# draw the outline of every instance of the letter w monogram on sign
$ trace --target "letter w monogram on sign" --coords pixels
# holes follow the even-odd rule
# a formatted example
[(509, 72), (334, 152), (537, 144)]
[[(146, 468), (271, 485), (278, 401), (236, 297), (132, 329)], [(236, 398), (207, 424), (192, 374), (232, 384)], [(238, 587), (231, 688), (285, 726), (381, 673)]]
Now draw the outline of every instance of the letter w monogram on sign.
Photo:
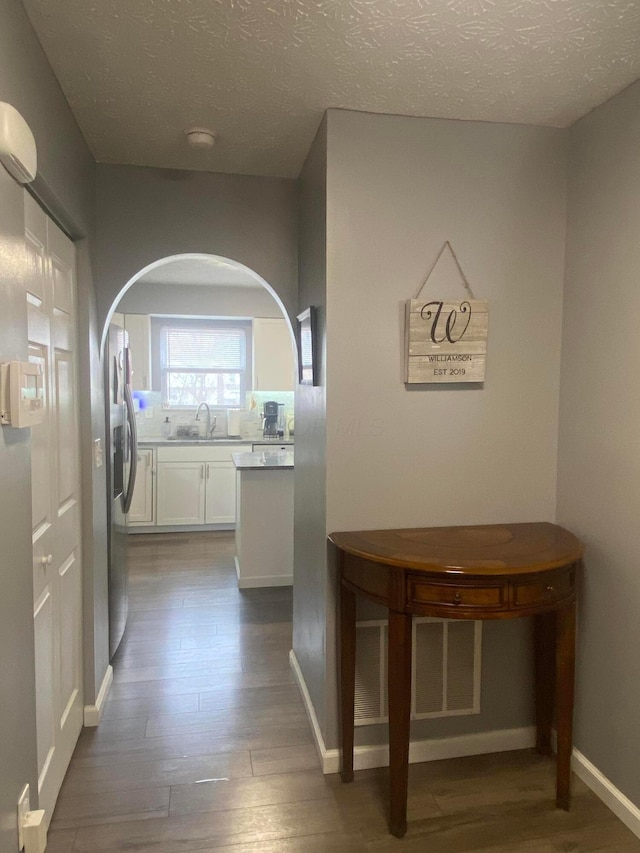
[(478, 383), (484, 381), (485, 374), (488, 328), (488, 301), (474, 299), (473, 294), (448, 240), (443, 246), (425, 280), (422, 290), (444, 251), (448, 246), (462, 277), (465, 288), (472, 298), (456, 300), (416, 299), (407, 301), (405, 330), (406, 346), (406, 368), (405, 383), (410, 384), (439, 383)]

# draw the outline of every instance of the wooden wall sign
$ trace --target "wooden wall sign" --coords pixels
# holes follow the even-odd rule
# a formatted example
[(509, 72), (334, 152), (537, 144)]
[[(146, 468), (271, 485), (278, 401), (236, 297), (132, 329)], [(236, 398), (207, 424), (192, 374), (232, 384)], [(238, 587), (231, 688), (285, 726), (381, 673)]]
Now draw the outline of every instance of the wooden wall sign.
[(406, 383), (477, 383), (484, 382), (488, 328), (488, 302), (483, 300), (465, 299), (453, 301), (423, 298), (408, 301), (406, 312)]

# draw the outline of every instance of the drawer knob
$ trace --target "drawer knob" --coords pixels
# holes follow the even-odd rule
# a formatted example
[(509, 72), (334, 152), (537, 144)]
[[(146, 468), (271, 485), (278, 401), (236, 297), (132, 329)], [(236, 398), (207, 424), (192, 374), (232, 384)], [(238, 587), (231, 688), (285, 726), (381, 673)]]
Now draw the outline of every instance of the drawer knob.
[(460, 604), (462, 600), (462, 596), (460, 592), (456, 592), (454, 596), (454, 603), (456, 604)]
[(556, 591), (555, 590), (554, 586), (550, 585), (549, 584), (546, 588), (546, 590), (548, 593), (552, 593)]

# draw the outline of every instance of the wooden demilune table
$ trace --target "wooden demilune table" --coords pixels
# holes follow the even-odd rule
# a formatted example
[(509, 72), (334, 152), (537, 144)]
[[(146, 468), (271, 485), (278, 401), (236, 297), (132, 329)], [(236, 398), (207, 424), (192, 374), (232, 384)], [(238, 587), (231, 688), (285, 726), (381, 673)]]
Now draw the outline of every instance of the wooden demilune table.
[(557, 737), (557, 770), (556, 803), (559, 808), (569, 809), (574, 689), (575, 631), (575, 583), (583, 552), (582, 543), (568, 531), (549, 523), (443, 527), (332, 533), (329, 539), (340, 551), (340, 625), (342, 782), (353, 781), (354, 711), (356, 632), (356, 594), (389, 608), (388, 691), (390, 764), (390, 832), (400, 838), (407, 830), (406, 814), (410, 725), (412, 615), (457, 619), (504, 619), (533, 615), (537, 751), (550, 755), (554, 705)]

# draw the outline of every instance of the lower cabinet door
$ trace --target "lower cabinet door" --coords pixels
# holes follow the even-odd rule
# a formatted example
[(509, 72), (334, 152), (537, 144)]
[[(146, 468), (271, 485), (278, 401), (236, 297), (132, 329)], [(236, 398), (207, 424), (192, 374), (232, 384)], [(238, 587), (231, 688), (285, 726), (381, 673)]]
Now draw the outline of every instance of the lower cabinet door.
[(236, 470), (233, 462), (212, 462), (205, 463), (206, 473), (206, 503), (205, 522), (209, 524), (226, 524), (235, 523), (236, 513)]
[(159, 462), (157, 480), (157, 525), (188, 525), (203, 524), (205, 520), (205, 462)]
[(153, 449), (142, 448), (138, 450), (138, 462), (137, 473), (130, 510), (127, 516), (127, 525), (150, 524), (154, 523), (153, 510), (153, 490), (154, 468)]

